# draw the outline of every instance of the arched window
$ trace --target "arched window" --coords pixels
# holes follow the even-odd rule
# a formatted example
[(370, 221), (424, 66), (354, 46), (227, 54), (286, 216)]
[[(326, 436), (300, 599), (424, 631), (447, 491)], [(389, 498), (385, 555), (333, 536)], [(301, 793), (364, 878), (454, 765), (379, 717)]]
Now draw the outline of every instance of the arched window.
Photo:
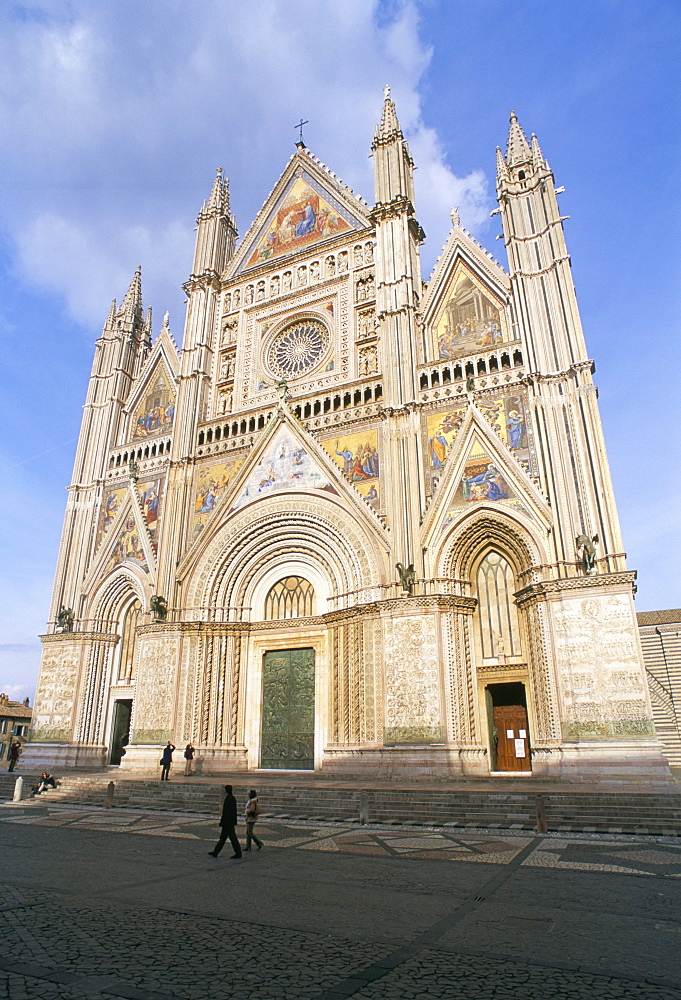
[(286, 619), (310, 616), (314, 613), (314, 589), (311, 583), (303, 578), (296, 576), (290, 576), (279, 581), (270, 589), (265, 601), (265, 620)]
[(513, 597), (516, 586), (512, 568), (504, 556), (495, 551), (490, 551), (481, 562), (477, 570), (478, 623), (480, 646), (483, 659), (501, 656), (521, 656), (521, 646), (517, 610)]
[(123, 618), (118, 675), (119, 681), (133, 679), (135, 675), (136, 629), (141, 622), (142, 609), (140, 601), (136, 599), (127, 609)]

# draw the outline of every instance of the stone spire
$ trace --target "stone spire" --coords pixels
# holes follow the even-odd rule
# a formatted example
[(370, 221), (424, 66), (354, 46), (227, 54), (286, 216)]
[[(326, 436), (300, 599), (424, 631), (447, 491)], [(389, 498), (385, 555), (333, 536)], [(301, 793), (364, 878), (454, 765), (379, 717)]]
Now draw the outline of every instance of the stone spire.
[(508, 181), (510, 177), (507, 165), (501, 148), (497, 146), (496, 150), (496, 154), (497, 176), (499, 180)]
[(103, 330), (105, 331), (110, 330), (114, 328), (115, 320), (117, 312), (117, 302), (114, 297), (108, 315), (104, 324)]
[(223, 179), (223, 171), (221, 165), (216, 170), (216, 175), (210, 197), (207, 203), (205, 201), (202, 210), (202, 214), (213, 215), (229, 215), (229, 183), (227, 178)]
[(141, 266), (138, 266), (128, 290), (123, 300), (119, 314), (130, 322), (142, 317)]
[(389, 84), (384, 87), (384, 101), (381, 120), (380, 124), (376, 126), (375, 135), (375, 144), (381, 140), (386, 141), (392, 141), (397, 138), (402, 139), (403, 137), (397, 116), (394, 102), (391, 98)]
[(516, 116), (514, 111), (511, 111), (509, 133), (507, 148), (506, 163), (510, 166), (527, 161), (531, 156), (530, 147)]
[(399, 124), (394, 103), (390, 96), (390, 88), (386, 85), (381, 121), (377, 126), (371, 149), (374, 157), (375, 198), (377, 206), (393, 204), (396, 199), (409, 202), (409, 215), (414, 215), (413, 161)]
[(219, 275), (232, 256), (237, 235), (235, 221), (229, 212), (229, 181), (223, 177), (222, 167), (218, 167), (209, 199), (204, 201), (197, 219), (197, 236), (192, 276), (197, 277), (208, 272)]
[(143, 336), (144, 343), (143, 345), (146, 350), (150, 349), (152, 341), (152, 309), (149, 305), (144, 324), (144, 338)]
[(531, 145), (532, 165), (536, 168), (549, 168), (544, 158), (536, 135), (533, 133), (531, 137)]

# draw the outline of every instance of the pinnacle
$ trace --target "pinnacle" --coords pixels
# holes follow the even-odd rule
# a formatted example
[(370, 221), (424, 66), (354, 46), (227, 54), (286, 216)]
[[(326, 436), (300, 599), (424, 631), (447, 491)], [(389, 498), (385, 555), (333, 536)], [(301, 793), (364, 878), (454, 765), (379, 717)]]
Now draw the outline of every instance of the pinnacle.
[(218, 166), (210, 197), (203, 211), (214, 212), (224, 214), (228, 214), (228, 180), (223, 178), (222, 166)]
[(125, 313), (131, 320), (137, 317), (141, 318), (142, 310), (141, 269), (141, 264), (136, 270), (132, 281), (121, 305), (120, 312)]
[(509, 178), (509, 171), (502, 151), (500, 147), (497, 147), (496, 152), (497, 178), (508, 180)]
[(402, 139), (402, 134), (396, 112), (395, 105), (390, 95), (390, 88), (387, 84), (384, 90), (384, 101), (381, 122), (376, 129), (376, 138), (392, 138), (397, 135)]
[(531, 145), (533, 165), (538, 167), (545, 166), (544, 158), (536, 135), (533, 132), (531, 139)]
[(510, 124), (506, 160), (509, 165), (527, 161), (530, 157), (530, 147), (525, 136), (514, 111), (510, 112)]

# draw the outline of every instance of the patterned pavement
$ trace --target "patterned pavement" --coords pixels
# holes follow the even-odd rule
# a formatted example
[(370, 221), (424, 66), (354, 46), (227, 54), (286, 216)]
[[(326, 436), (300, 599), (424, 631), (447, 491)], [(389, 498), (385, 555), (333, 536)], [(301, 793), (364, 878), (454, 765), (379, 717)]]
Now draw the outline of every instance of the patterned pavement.
[(595, 1000), (681, 1000), (681, 840), (588, 835), (534, 837), (503, 832), (473, 834), (407, 827), (382, 828), (263, 819), (257, 827), (266, 849), (231, 862), (228, 847), (217, 861), (206, 857), (218, 830), (210, 819), (193, 815), (52, 805), (47, 816), (5, 818), (0, 814), (3, 932), (0, 936), (0, 1000), (113, 1000), (180, 1000), (410, 1000), (425, 997), (446, 1000)]

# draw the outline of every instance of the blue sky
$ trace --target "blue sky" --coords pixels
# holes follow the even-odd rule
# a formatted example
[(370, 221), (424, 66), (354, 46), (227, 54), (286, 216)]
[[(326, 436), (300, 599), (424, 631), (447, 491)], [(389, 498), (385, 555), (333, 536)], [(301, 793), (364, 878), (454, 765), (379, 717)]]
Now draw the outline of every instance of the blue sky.
[(589, 353), (596, 361), (601, 410), (629, 565), (639, 571), (637, 610), (681, 606), (679, 523), (680, 462), (675, 410), (679, 397), (679, 212), (681, 7), (676, 0), (573, 0), (569, 3), (485, 0), (200, 0), (115, 0), (37, 0), (0, 6), (0, 380), (0, 525), (4, 568), (0, 577), (0, 689), (16, 698), (33, 695), (50, 598), (68, 484), (95, 341), (114, 297), (120, 301), (138, 264), (142, 264), (144, 303), (153, 307), (156, 331), (167, 308), (176, 340), (181, 341), (184, 303), (181, 285), (190, 273), (195, 218), (220, 163), (230, 179), (232, 208), (243, 235), (294, 150), (294, 123), (303, 115), (309, 149), (371, 203), (373, 194), (369, 149), (385, 83), (389, 82), (417, 167), (417, 211), (428, 236), (422, 259), (427, 276), (447, 235), (450, 208), (459, 204), (464, 225), (497, 257), (499, 220), (488, 216), (494, 205), (495, 146), (505, 144), (511, 107), (528, 134), (535, 131), (559, 184), (567, 188), (560, 201)]

